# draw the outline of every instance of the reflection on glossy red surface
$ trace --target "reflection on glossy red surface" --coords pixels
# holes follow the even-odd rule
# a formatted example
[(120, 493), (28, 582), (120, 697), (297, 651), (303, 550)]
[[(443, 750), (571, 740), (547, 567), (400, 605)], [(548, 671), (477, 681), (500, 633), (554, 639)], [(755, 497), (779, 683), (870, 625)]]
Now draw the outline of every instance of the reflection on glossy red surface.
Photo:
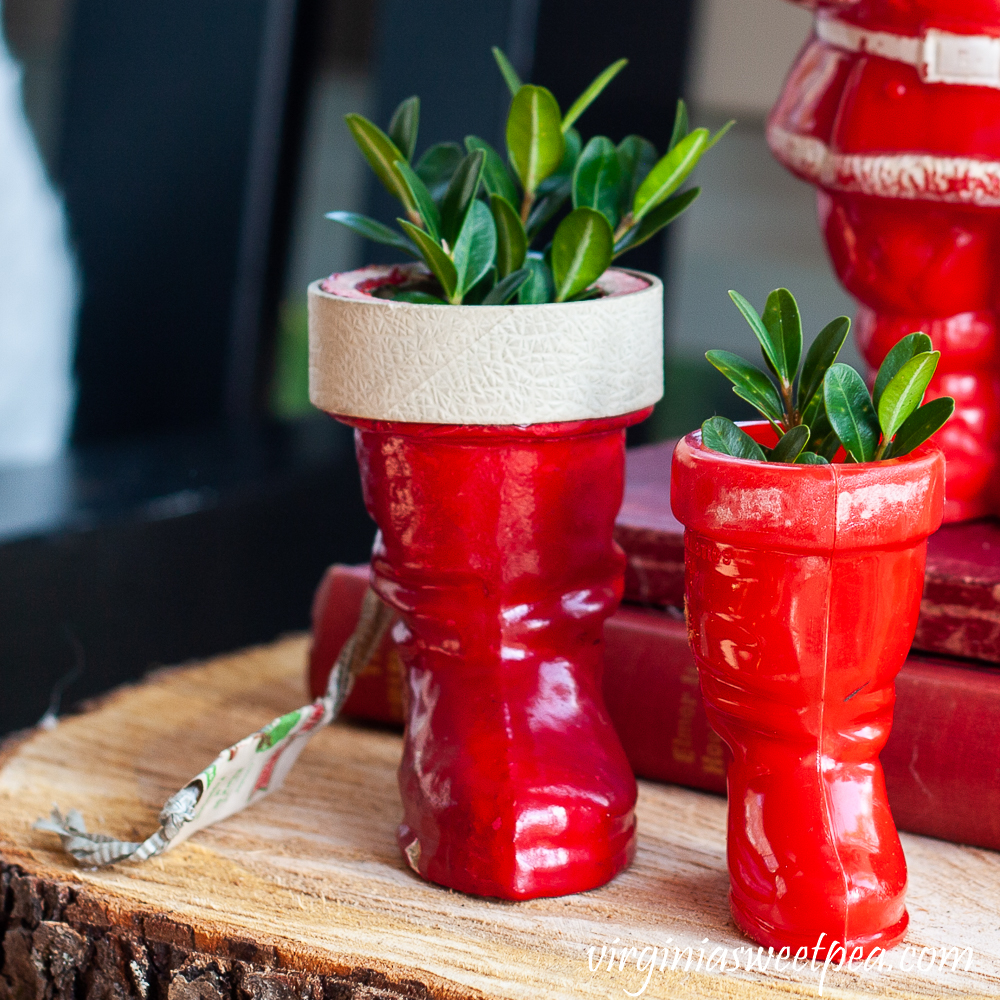
[[(801, 51), (769, 120), (768, 137), (776, 157), (796, 174), (817, 186), (820, 223), (837, 275), (861, 304), (856, 328), (864, 356), (874, 371), (900, 336), (919, 330), (929, 334), (943, 358), (927, 396), (955, 395), (956, 415), (936, 438), (949, 463), (945, 520), (962, 520), (998, 511), (994, 485), (1000, 449), (1000, 339), (997, 335), (1000, 283), (1000, 87), (976, 85), (975, 73), (988, 70), (980, 58), (1000, 33), (1000, 5), (990, 0), (796, 0), (817, 10), (817, 34)], [(935, 67), (905, 62), (914, 46), (938, 60), (948, 80), (932, 78)]]
[(649, 410), (609, 419), (522, 427), (440, 426), (343, 419), (354, 426), (366, 503), (381, 532), (372, 559), (372, 586), (402, 616), (394, 634), (408, 674), (407, 728), (399, 778), (404, 814), (398, 841), (411, 867), (428, 879), (468, 893), (512, 899), (568, 894), (602, 885), (629, 864), (634, 852), (636, 784), (600, 694), (603, 624), (622, 598), (625, 558), (611, 536), (623, 493), (625, 427), (648, 415)]
[[(940, 450), (928, 443), (905, 459), (864, 465), (800, 466), (742, 461), (703, 448), (698, 432), (678, 443), (672, 465), (671, 504), (685, 528), (686, 604), (689, 634), (710, 722), (734, 754), (728, 771), (730, 906), (738, 925), (760, 945), (812, 950), (823, 934), (819, 956), (836, 942), (848, 949), (888, 948), (900, 940), (907, 926), (905, 861), (889, 809), (878, 755), (889, 736), (894, 698), (893, 681), (906, 656), (917, 623), (928, 535), (941, 524), (945, 462)], [(767, 424), (744, 425), (761, 443), (772, 444), (775, 436)]]

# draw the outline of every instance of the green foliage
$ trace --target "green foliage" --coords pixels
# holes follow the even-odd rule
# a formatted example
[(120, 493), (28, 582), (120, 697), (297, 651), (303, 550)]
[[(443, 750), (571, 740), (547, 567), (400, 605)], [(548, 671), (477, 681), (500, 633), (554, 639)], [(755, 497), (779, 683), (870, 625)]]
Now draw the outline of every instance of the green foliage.
[(902, 457), (920, 445), (944, 425), (954, 411), (954, 400), (947, 396), (920, 405), (941, 357), (924, 334), (915, 333), (901, 339), (890, 351), (880, 369), (871, 395), (862, 377), (852, 367), (835, 361), (851, 326), (846, 316), (829, 322), (811, 344), (800, 366), (803, 345), (801, 317), (796, 300), (786, 288), (770, 292), (762, 315), (736, 291), (728, 293), (756, 335), (768, 372), (726, 351), (708, 351), (705, 358), (732, 382), (733, 392), (756, 408), (772, 425), (779, 439), (773, 449), (760, 448), (761, 458), (748, 453), (748, 445), (736, 435), (737, 426), (723, 417), (713, 417), (702, 425), (703, 440), (708, 448), (738, 457), (808, 465), (828, 464), (843, 449), (848, 462), (866, 462)]
[(533, 198), (540, 183), (556, 171), (563, 159), (564, 147), (560, 110), (555, 98), (545, 87), (524, 84), (513, 98), (506, 126), (506, 140), (510, 162), (527, 198)]
[(915, 409), (903, 423), (892, 442), (887, 449), (884, 458), (894, 458), (904, 456), (921, 444), (944, 425), (954, 412), (955, 400), (951, 397), (939, 397)]
[(872, 392), (873, 405), (877, 408), (880, 403), (883, 392), (899, 371), (912, 359), (920, 354), (933, 351), (932, 342), (928, 336), (922, 333), (913, 333), (902, 338), (888, 353), (880, 366)]
[(413, 96), (400, 103), (393, 115), (389, 125), (388, 136), (409, 163), (414, 153), (416, 145), (419, 121), (420, 100), (418, 96)]
[(482, 150), (475, 150), (463, 158), (451, 179), (442, 199), (440, 208), (442, 241), (446, 241), (451, 247), (455, 243), (478, 191), (485, 161), (485, 155)]
[(458, 279), (456, 293), (458, 301), (482, 279), (493, 265), (496, 254), (497, 244), (496, 230), (490, 210), (481, 200), (474, 200), (471, 204), (455, 243), (453, 258)]
[(617, 224), (620, 183), (621, 185), (621, 166), (617, 150), (611, 140), (603, 136), (596, 136), (589, 141), (577, 160), (572, 179), (572, 203), (574, 208), (589, 207), (603, 214), (611, 226)]
[(512, 97), (516, 95), (522, 85), (520, 78), (513, 66), (503, 52), (499, 47), (493, 46), (491, 51), (505, 81)]
[(861, 376), (848, 365), (837, 363), (829, 368), (824, 378), (824, 395), (827, 417), (849, 456), (856, 462), (869, 462), (875, 458), (880, 434), (879, 423), (866, 386)]
[(551, 266), (556, 289), (555, 302), (561, 302), (575, 298), (600, 277), (610, 264), (613, 251), (613, 232), (607, 219), (601, 212), (585, 207), (575, 208), (560, 224), (553, 239)]
[(562, 121), (562, 131), (566, 132), (605, 88), (608, 84), (628, 63), (628, 59), (619, 59), (604, 70), (585, 90), (570, 107)]
[(415, 166), (414, 170), (427, 186), (436, 202), (442, 198), (455, 172), (463, 160), (465, 154), (459, 144), (451, 142), (434, 144), (426, 150)]
[(482, 301), (482, 305), (501, 305), (509, 302), (531, 276), (530, 268), (522, 267), (506, 276), (495, 284)]
[(482, 181), (486, 194), (490, 196), (498, 195), (504, 198), (513, 205), (517, 202), (518, 198), (517, 188), (503, 161), (495, 149), (483, 140), (475, 136), (467, 136), (465, 140), (465, 147), (470, 153), (478, 149), (484, 153), (485, 159)]
[(499, 194), (493, 194), (489, 200), (497, 232), (497, 253), (496, 266), (501, 280), (522, 267), (527, 253), (528, 242), (524, 227), (513, 205)]
[(412, 242), (394, 230), (373, 219), (357, 213), (342, 211), (327, 212), (325, 217), (338, 222), (355, 232), (375, 242), (391, 246), (403, 253), (419, 259), (421, 253)]
[(408, 192), (393, 169), (393, 165), (396, 161), (405, 159), (402, 153), (384, 132), (359, 114), (348, 114), (345, 120), (359, 148), (369, 163), (378, 178), (389, 193), (398, 198), (411, 218), (418, 217), (417, 210)]
[(735, 457), (758, 461), (766, 461), (764, 450), (748, 434), (727, 418), (716, 416), (707, 419), (702, 425), (702, 439), (707, 448)]
[(575, 124), (628, 62), (622, 58), (605, 68), (563, 114), (553, 94), (544, 87), (523, 82), (501, 49), (492, 52), (512, 97), (505, 130), (506, 149), (500, 152), (478, 136), (466, 136), (462, 145), (452, 142), (434, 144), (416, 158), (420, 112), (419, 97), (408, 97), (394, 111), (386, 132), (357, 113), (345, 119), (358, 147), (382, 183), (402, 204), (401, 233), (356, 213), (330, 212), (327, 217), (370, 239), (422, 260), (432, 277), (416, 276), (410, 284), (384, 293), (386, 297), (418, 303), (479, 304), (564, 302), (601, 295), (595, 284), (613, 259), (653, 237), (694, 202), (699, 189), (679, 190), (706, 150), (723, 134), (689, 128), (686, 105), (679, 101), (669, 150), (661, 158), (650, 141), (632, 134), (615, 146), (607, 137), (597, 135), (584, 144)]

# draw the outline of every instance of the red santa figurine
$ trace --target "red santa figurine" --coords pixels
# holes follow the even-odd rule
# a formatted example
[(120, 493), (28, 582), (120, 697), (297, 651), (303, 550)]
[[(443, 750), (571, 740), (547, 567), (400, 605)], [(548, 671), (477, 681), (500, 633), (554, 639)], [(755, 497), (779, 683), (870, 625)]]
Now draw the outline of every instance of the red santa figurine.
[(833, 263), (843, 284), (860, 302), (856, 328), (863, 355), (874, 369), (900, 336), (919, 330), (928, 334), (943, 357), (927, 396), (953, 395), (957, 402), (956, 414), (936, 438), (948, 457), (946, 520), (962, 520), (997, 511), (1000, 501), (991, 489), (1000, 446), (998, 314), (1000, 307), (1000, 0), (792, 0), (817, 11), (814, 33), (801, 52), (767, 124), (772, 153), (792, 172), (817, 186), (820, 222)]

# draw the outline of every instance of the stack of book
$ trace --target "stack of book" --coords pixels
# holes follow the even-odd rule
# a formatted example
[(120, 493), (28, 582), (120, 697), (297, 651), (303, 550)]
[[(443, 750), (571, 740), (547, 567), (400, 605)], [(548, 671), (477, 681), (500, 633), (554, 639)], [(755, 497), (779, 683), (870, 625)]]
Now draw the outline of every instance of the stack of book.
[[(1000, 850), (1000, 523), (983, 521), (946, 526), (929, 540), (926, 579), (920, 620), (911, 653), (897, 680), (894, 725), (882, 758), (892, 812), (900, 829), (971, 845)], [(683, 529), (669, 511), (669, 477), (672, 441), (631, 450), (628, 455), (626, 494), (615, 533), (628, 558), (624, 605), (607, 623), (603, 696), (637, 776), (725, 794), (726, 749), (709, 726), (703, 710), (696, 667), (688, 647), (682, 609), (684, 584)], [(326, 675), (340, 647), (353, 631), (368, 578), (367, 567), (331, 567), (317, 595), (314, 618), (313, 692), (325, 690)], [(343, 712), (353, 717), (394, 724), (402, 722), (403, 670), (389, 637), (358, 679)]]

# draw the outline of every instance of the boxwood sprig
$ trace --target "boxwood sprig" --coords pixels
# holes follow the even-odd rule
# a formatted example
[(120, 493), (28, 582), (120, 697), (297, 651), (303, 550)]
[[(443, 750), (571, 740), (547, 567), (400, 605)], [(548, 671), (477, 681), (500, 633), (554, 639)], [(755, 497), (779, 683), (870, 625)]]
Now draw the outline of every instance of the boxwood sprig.
[[(357, 213), (337, 211), (326, 216), (363, 236), (423, 261), (433, 278), (385, 292), (395, 298), (424, 303), (476, 304), (572, 302), (598, 294), (594, 285), (615, 259), (653, 236), (691, 206), (700, 189), (680, 190), (702, 157), (730, 127), (731, 122), (712, 136), (705, 128), (690, 129), (684, 101), (678, 102), (670, 145), (662, 158), (649, 140), (631, 134), (616, 145), (608, 137), (594, 136), (584, 145), (575, 125), (586, 110), (628, 63), (622, 58), (605, 68), (563, 114), (553, 94), (544, 87), (522, 82), (504, 52), (494, 47), (493, 54), (512, 97), (505, 130), (506, 158), (480, 137), (432, 145), (416, 160), (420, 102), (414, 95), (397, 106), (386, 132), (359, 114), (346, 115), (347, 126), (381, 184), (403, 205), (398, 231)], [(550, 241), (538, 246), (545, 232), (553, 232)]]
[(916, 332), (902, 338), (884, 358), (871, 391), (853, 367), (835, 361), (851, 327), (846, 315), (833, 320), (818, 334), (800, 364), (803, 346), (801, 316), (794, 296), (784, 288), (770, 292), (762, 315), (739, 292), (728, 293), (758, 339), (767, 372), (726, 351), (708, 351), (705, 358), (733, 383), (733, 393), (753, 405), (771, 424), (780, 439), (772, 449), (761, 446), (733, 422), (718, 415), (702, 424), (702, 440), (708, 448), (733, 456), (752, 460), (804, 464), (829, 464), (843, 448), (846, 462), (869, 462), (905, 456), (947, 423), (956, 406), (953, 397), (941, 397), (921, 403), (941, 357), (925, 334)]

